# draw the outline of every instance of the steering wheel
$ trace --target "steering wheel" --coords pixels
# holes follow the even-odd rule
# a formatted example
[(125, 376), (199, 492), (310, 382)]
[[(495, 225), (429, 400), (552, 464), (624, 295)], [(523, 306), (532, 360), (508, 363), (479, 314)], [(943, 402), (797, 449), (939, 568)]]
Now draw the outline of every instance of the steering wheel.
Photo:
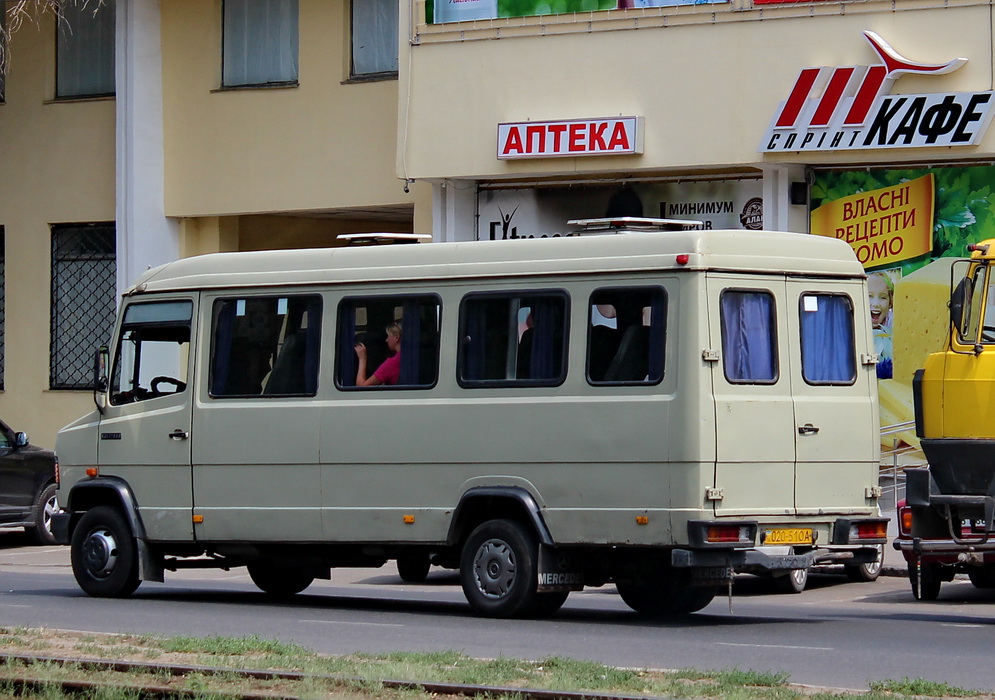
[(159, 384), (165, 383), (174, 386), (176, 390), (171, 393), (178, 393), (186, 389), (186, 383), (171, 377), (163, 376), (157, 376), (151, 380), (150, 385), (151, 392), (156, 395), (160, 395)]
[(982, 327), (981, 341), (995, 343), (995, 326), (986, 326), (988, 325)]

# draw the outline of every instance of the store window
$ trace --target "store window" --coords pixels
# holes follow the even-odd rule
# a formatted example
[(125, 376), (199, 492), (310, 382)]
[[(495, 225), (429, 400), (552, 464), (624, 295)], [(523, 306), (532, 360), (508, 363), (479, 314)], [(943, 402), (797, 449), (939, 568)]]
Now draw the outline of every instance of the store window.
[(746, 290), (725, 290), (720, 297), (720, 316), (723, 362), (726, 379), (732, 383), (755, 384), (772, 384), (777, 381), (778, 375), (777, 343), (774, 298), (769, 292)]
[(564, 381), (566, 369), (568, 298), (565, 292), (523, 292), (506, 294), (471, 294), (464, 299), (460, 314), (460, 344), (458, 372), (459, 383), (464, 387), (501, 386), (556, 386)]
[(108, 343), (113, 331), (116, 312), (116, 248), (114, 223), (58, 225), (52, 227), (51, 311), (50, 320), (50, 389), (93, 389), (93, 352), (99, 346)]
[(60, 0), (60, 10), (62, 15), (57, 28), (57, 65), (56, 96), (62, 98), (97, 97), (114, 95), (115, 91), (115, 0), (104, 0), (99, 3), (86, 3)]
[(398, 3), (394, 0), (351, 0), (351, 37), (352, 57), (351, 78), (396, 77), (398, 69)]
[(296, 84), (298, 77), (299, 32), (297, 0), (223, 0), (223, 61), (222, 80), (225, 87), (258, 86), (288, 84)]

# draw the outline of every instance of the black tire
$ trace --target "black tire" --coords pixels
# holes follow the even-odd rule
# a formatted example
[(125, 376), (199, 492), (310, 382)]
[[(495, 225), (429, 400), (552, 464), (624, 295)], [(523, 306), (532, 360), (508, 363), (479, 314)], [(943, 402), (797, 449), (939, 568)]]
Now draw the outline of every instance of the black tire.
[(428, 555), (413, 554), (415, 555), (404, 555), (399, 557), (396, 562), (398, 573), (402, 580), (409, 583), (422, 583), (426, 581), (431, 565)]
[(967, 570), (968, 576), (973, 586), (980, 589), (990, 589), (995, 588), (995, 567), (991, 566), (984, 566), (980, 567), (972, 567)]
[(882, 568), (884, 552), (884, 545), (878, 546), (878, 558), (876, 562), (854, 565), (844, 565), (844, 571), (848, 579), (855, 582), (871, 582), (875, 581), (879, 578)]
[(273, 596), (284, 597), (294, 595), (303, 591), (313, 583), (315, 576), (305, 569), (292, 567), (278, 567), (268, 561), (252, 562), (247, 565), (249, 575), (254, 584), (262, 591)]
[(931, 601), (936, 600), (939, 594), (942, 581), (938, 564), (921, 564), (918, 576), (916, 570), (915, 564), (909, 562), (908, 569), (909, 577), (913, 595), (916, 600), (923, 601)]
[(537, 593), (534, 602), (526, 613), (526, 617), (537, 618), (544, 618), (554, 615), (563, 605), (569, 596), (569, 591)]
[(50, 545), (55, 544), (55, 538), (52, 532), (52, 517), (59, 509), (56, 484), (52, 483), (47, 485), (40, 493), (35, 505), (33, 517), (34, 521), (32, 536), (35, 542), (40, 545)]
[(675, 617), (694, 613), (706, 607), (714, 598), (719, 588), (712, 586), (692, 586), (690, 570), (668, 568), (660, 580), (650, 581), (645, 580), (616, 582), (616, 587), (621, 598), (633, 610), (643, 615), (654, 617)]
[(775, 582), (778, 590), (784, 593), (799, 594), (804, 590), (807, 584), (808, 575), (809, 571), (806, 567), (805, 569), (793, 569), (789, 571), (787, 575), (776, 577)]
[(119, 510), (108, 506), (99, 506), (88, 511), (83, 515), (73, 532), (71, 544), (71, 562), (75, 578), (82, 589), (90, 596), (97, 597), (123, 598), (131, 595), (140, 586), (137, 544), (129, 525)]
[(526, 617), (548, 600), (538, 596), (537, 587), (538, 540), (531, 529), (515, 521), (507, 520), (492, 520), (483, 523), (472, 532), (463, 546), (460, 564), (460, 580), (466, 599), (478, 615), (497, 618)]

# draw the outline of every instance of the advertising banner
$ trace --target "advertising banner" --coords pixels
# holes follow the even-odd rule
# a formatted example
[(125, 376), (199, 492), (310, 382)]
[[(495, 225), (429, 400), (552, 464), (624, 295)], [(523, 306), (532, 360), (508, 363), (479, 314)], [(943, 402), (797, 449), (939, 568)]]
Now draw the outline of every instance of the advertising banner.
[[(901, 425), (914, 419), (911, 383), (916, 370), (923, 367), (928, 354), (942, 350), (949, 328), (950, 268), (953, 260), (968, 256), (967, 245), (995, 236), (995, 166), (914, 168), (816, 172), (812, 190), (811, 233), (840, 238), (850, 243), (869, 274), (869, 307), (878, 361), (880, 415), (882, 427)], [(882, 439), (882, 449), (892, 449), (894, 439), (915, 446), (919, 445), (912, 428)]]
[(624, 185), (582, 186), (546, 188), (514, 188), (481, 190), (478, 197), (479, 222), (477, 236), (478, 240), (496, 240), (512, 238), (539, 238), (566, 235), (574, 229), (566, 224), (568, 220), (614, 216), (636, 216), (700, 221), (700, 228), (715, 229), (760, 229), (763, 225), (762, 184), (759, 178), (690, 183), (633, 183)]
[(427, 22), (431, 24), (471, 20), (589, 12), (603, 10), (725, 3), (729, 0), (427, 0)]

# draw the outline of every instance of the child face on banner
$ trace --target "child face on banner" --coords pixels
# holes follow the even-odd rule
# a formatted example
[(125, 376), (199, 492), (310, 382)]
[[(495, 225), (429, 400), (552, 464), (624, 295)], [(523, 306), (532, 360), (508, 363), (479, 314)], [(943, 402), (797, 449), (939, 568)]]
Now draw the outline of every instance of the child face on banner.
[(873, 328), (881, 328), (888, 318), (888, 314), (892, 307), (892, 292), (885, 275), (879, 273), (870, 275), (868, 282), (868, 288), (869, 308)]

